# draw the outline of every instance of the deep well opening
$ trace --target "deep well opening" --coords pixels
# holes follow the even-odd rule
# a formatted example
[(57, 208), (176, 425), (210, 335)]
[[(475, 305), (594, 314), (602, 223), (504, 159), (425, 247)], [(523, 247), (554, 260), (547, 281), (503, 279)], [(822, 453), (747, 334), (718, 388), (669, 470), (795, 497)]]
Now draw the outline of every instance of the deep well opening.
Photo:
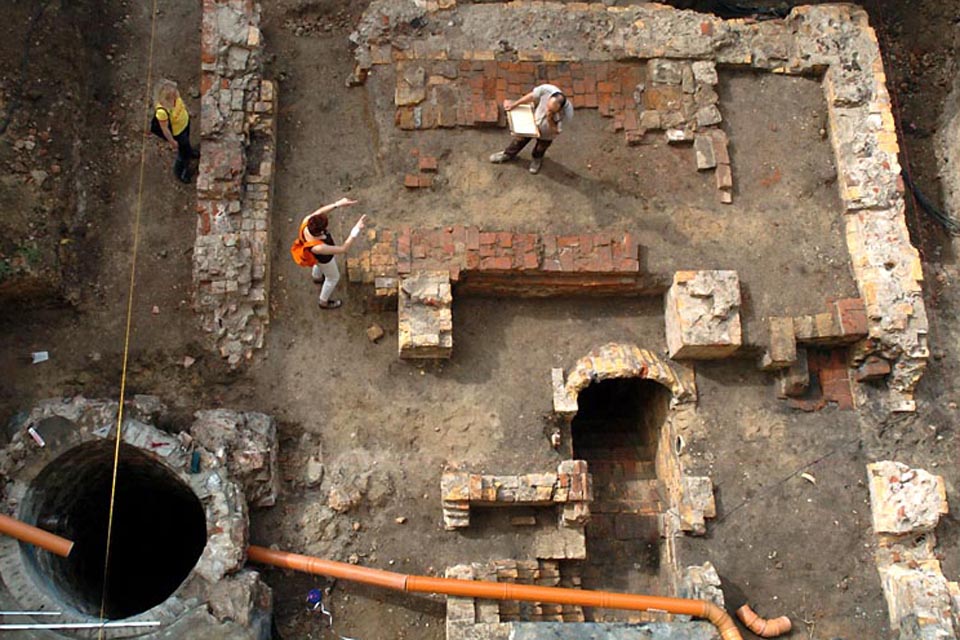
[(68, 559), (20, 544), (37, 583), (66, 605), (86, 614), (99, 615), (102, 592), (105, 596), (104, 613), (108, 619), (125, 618), (145, 611), (167, 599), (183, 582), (197, 562), (206, 544), (206, 520), (203, 507), (194, 492), (165, 466), (134, 447), (122, 443), (118, 468), (111, 549), (107, 589), (102, 589), (114, 447), (113, 441), (96, 441), (75, 447), (48, 464), (33, 481), (21, 506), (20, 517), (74, 541), (76, 546)]
[[(625, 378), (601, 381), (590, 385), (579, 393), (578, 412), (572, 423), (574, 457), (588, 461), (594, 484), (594, 500), (591, 504), (591, 518), (586, 527), (587, 557), (583, 573), (584, 588), (659, 594), (660, 556), (658, 517), (661, 507), (655, 465), (658, 439), (669, 408), (670, 392), (658, 382), (635, 378)], [(589, 620), (618, 620), (617, 612), (598, 611), (585, 613)]]

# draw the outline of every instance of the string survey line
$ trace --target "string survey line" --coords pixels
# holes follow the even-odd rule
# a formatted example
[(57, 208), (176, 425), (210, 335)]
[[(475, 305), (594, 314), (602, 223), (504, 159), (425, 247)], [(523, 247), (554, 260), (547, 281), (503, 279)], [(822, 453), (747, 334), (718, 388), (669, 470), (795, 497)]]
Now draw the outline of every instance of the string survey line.
[[(115, 438), (106, 541), (103, 570), (103, 579), (100, 603), (98, 640), (103, 640), (109, 565), (114, 518), (118, 468), (122, 435), (123, 418), (128, 366), (133, 304), (136, 280), (136, 269), (139, 243), (147, 138), (149, 123), (145, 118), (142, 133), (136, 205), (133, 226), (133, 235), (122, 361), (120, 388)], [(145, 100), (145, 104), (150, 104), (157, 12), (157, 0), (152, 0), (150, 34), (148, 49)]]

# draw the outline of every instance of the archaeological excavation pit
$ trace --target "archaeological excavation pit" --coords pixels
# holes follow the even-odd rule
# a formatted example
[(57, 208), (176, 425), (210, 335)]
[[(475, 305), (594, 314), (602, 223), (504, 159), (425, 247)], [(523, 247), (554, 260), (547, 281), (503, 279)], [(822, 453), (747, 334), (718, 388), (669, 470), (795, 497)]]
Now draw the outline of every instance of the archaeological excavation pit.
[(195, 566), (205, 546), (207, 533), (204, 509), (196, 495), (166, 467), (135, 447), (122, 443), (118, 471), (108, 579), (104, 590), (103, 577), (114, 450), (112, 441), (101, 440), (82, 444), (67, 451), (47, 465), (36, 477), (28, 489), (21, 507), (20, 517), (74, 541), (74, 550), (68, 558), (61, 558), (21, 543), (21, 551), (34, 581), (56, 601), (83, 614), (99, 616), (102, 593), (104, 598), (104, 616), (108, 619), (126, 618), (144, 612), (161, 603), (174, 593)]

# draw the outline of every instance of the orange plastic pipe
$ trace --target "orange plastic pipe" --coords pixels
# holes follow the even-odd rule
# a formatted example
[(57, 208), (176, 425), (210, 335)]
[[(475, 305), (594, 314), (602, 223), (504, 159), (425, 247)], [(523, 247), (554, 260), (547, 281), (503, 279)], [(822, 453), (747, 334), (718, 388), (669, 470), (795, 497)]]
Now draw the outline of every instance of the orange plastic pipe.
[(249, 546), (247, 550), (248, 557), (252, 562), (407, 592), (430, 593), (495, 600), (514, 600), (640, 611), (658, 611), (706, 619), (716, 626), (723, 640), (742, 640), (742, 636), (728, 613), (713, 603), (698, 600), (552, 587), (407, 575), (343, 563), (256, 546)]
[(765, 619), (756, 614), (747, 603), (735, 611), (740, 620), (750, 631), (759, 636), (765, 638), (771, 638), (779, 636), (789, 632), (792, 628), (792, 624), (790, 620), (787, 616), (783, 616), (773, 619)]
[(69, 556), (74, 543), (69, 540), (30, 525), (8, 516), (0, 514), (0, 533), (5, 534), (63, 557)]

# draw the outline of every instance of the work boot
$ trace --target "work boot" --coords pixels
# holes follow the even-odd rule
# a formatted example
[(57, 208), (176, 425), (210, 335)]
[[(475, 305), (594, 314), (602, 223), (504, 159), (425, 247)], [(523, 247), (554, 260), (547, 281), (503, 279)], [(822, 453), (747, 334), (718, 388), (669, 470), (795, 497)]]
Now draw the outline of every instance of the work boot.
[(538, 174), (542, 166), (543, 158), (533, 158), (529, 167), (529, 172), (532, 174)]
[(497, 164), (507, 162), (513, 159), (513, 156), (511, 156), (502, 151), (493, 154), (490, 156), (489, 161)]

